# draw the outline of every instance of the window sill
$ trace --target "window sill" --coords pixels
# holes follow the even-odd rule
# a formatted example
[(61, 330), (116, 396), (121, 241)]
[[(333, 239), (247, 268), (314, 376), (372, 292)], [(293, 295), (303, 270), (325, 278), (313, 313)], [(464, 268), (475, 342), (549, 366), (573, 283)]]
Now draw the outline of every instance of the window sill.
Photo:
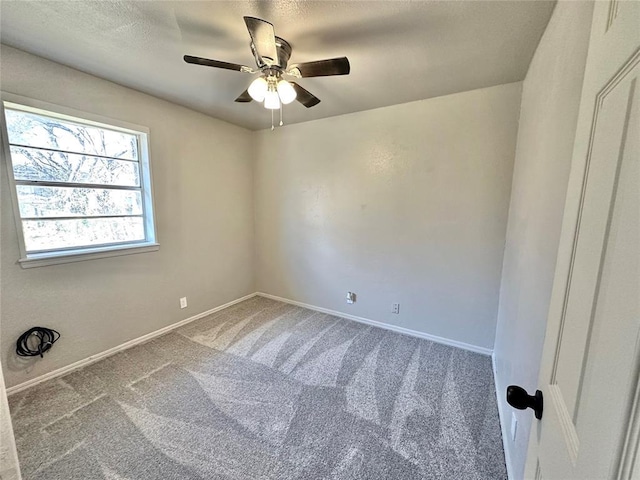
[(32, 254), (18, 260), (22, 268), (32, 268), (44, 266), (76, 262), (105, 258), (150, 252), (159, 250), (160, 246), (158, 243), (145, 243), (137, 245), (124, 245), (116, 247), (112, 246), (54, 253)]

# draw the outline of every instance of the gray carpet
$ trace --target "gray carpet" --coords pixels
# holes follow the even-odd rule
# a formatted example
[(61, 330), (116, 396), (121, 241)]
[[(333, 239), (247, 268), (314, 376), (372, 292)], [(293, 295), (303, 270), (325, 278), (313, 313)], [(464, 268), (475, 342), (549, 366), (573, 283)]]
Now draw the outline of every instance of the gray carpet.
[(168, 334), (60, 378), (39, 385), (9, 397), (24, 478), (72, 480), (207, 479), (506, 479), (499, 423), (489, 357), (406, 336), (259, 297), (255, 297)]

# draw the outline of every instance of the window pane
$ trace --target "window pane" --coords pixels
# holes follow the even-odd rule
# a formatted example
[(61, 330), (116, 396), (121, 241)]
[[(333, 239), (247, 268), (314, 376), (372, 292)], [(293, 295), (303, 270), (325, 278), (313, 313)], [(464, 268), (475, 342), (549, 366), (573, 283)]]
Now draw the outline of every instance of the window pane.
[(69, 154), (31, 148), (15, 147), (11, 146), (11, 153), (15, 180), (24, 180), (96, 184), (130, 186), (140, 186), (139, 166), (138, 162), (116, 160), (73, 154)]
[(95, 246), (102, 244), (141, 241), (145, 240), (143, 217), (122, 217), (120, 218), (104, 218), (52, 220), (23, 220), (23, 229), (26, 248), (28, 252), (74, 247)]
[(73, 217), (118, 215), (139, 215), (143, 213), (141, 192), (137, 190), (124, 190), (36, 186), (16, 185), (21, 217)]
[(50, 148), (72, 152), (136, 160), (138, 159), (137, 144), (137, 137), (131, 134), (87, 125), (81, 125), (59, 119), (22, 111), (6, 108), (5, 111), (9, 141), (12, 144), (18, 144), (36, 147)]

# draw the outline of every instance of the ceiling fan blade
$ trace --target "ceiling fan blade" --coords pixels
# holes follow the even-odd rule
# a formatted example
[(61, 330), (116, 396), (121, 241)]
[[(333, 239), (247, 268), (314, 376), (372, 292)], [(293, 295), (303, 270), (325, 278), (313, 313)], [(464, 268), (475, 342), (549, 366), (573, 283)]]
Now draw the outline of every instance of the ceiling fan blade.
[(252, 40), (258, 59), (259, 67), (266, 65), (279, 65), (278, 53), (276, 44), (274, 28), (272, 24), (264, 20), (258, 18), (245, 16), (243, 17)]
[(249, 95), (248, 90), (248, 89), (241, 93), (235, 100), (235, 102), (243, 103), (247, 103), (252, 101), (253, 100), (251, 96)]
[(295, 99), (307, 108), (312, 107), (320, 103), (320, 100), (308, 91), (296, 83), (294, 82), (290, 82), (294, 88), (297, 95)]
[(295, 70), (297, 70), (302, 78), (339, 75), (346, 75), (350, 73), (350, 64), (347, 57), (340, 57), (331, 59), (309, 62), (293, 65), (289, 71), (293, 75), (297, 76)]
[(231, 70), (238, 71), (247, 72), (251, 72), (254, 70), (248, 67), (241, 65), (226, 62), (198, 57), (187, 55), (183, 57), (185, 62), (192, 64), (207, 66)]

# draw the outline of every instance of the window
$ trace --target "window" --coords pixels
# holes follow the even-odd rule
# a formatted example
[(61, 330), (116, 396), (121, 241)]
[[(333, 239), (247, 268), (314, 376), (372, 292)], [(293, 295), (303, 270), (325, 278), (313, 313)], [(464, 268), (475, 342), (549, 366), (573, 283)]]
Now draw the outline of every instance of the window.
[(60, 108), (43, 109), (32, 106), (36, 102), (20, 103), (4, 100), (3, 106), (10, 180), (14, 194), (16, 222), (21, 239), (22, 263), (24, 267), (136, 252), (141, 248), (157, 249), (153, 218), (150, 174), (148, 156), (147, 132), (141, 127), (130, 128), (112, 121), (108, 124), (88, 119), (85, 113), (82, 118), (62, 113)]

